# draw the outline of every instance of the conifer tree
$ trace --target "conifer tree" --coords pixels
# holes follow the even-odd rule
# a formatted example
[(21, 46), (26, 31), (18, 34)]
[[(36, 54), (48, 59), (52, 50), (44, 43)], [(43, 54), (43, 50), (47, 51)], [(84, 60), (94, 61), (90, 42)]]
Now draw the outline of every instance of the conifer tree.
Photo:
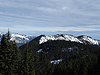
[(39, 75), (39, 67), (40, 69), (39, 62), (39, 57), (37, 53), (38, 52), (35, 52), (34, 59), (34, 63), (35, 75)]
[(1, 41), (1, 50), (0, 48), (1, 52), (1, 56), (0, 54), (1, 58), (1, 70), (2, 68), (1, 73), (4, 74), (5, 74), (5, 69), (6, 71), (8, 66), (6, 64), (8, 58), (7, 55), (8, 53), (6, 48), (7, 48), (6, 36), (4, 34)]
[(48, 63), (50, 62), (46, 59), (46, 57), (45, 53), (41, 52), (39, 54), (39, 68), (40, 72), (39, 70), (40, 75), (49, 75), (47, 74), (51, 72), (47, 69), (51, 69), (50, 68)]
[(5, 68), (4, 56), (4, 52), (6, 48), (5, 49), (6, 43), (6, 38), (4, 34), (1, 41), (0, 50), (0, 63), (1, 67), (0, 65), (1, 70), (0, 71), (1, 75), (4, 74), (4, 68), (5, 70), (4, 66)]
[(11, 55), (10, 57), (11, 53), (9, 47), (9, 43), (5, 35), (3, 35), (1, 42), (1, 48), (2, 52), (1, 50), (2, 54), (1, 52), (2, 57), (1, 58), (3, 63), (2, 66), (2, 73), (5, 74), (12, 75), (10, 74), (11, 72), (11, 57), (10, 59)]
[[(19, 61), (19, 56), (20, 56), (20, 53), (17, 44), (15, 42), (10, 40), (10, 32), (8, 31), (7, 35), (4, 34), (1, 41), (1, 46), (0, 46), (0, 57), (1, 59), (0, 60), (1, 67), (0, 67), (2, 70), (1, 70), (1, 74), (4, 74), (4, 75), (14, 75), (16, 70), (17, 71), (18, 69), (17, 67), (18, 67), (18, 62), (17, 61)], [(16, 68), (17, 68), (17, 69)]]
[(13, 72), (17, 75), (21, 74), (21, 67), (22, 69), (21, 64), (22, 64), (21, 60), (21, 56), (20, 51), (18, 47), (16, 42), (14, 40), (13, 43), (13, 47), (12, 56), (13, 68)]
[(23, 75), (34, 75), (34, 60), (31, 54), (32, 54), (30, 50), (29, 52), (28, 43), (27, 41), (26, 46), (23, 57)]
[(99, 53), (97, 64), (96, 74), (94, 75), (100, 75), (100, 50)]
[(7, 36), (7, 40), (10, 40), (11, 38), (10, 32), (8, 28), (8, 32), (6, 36)]

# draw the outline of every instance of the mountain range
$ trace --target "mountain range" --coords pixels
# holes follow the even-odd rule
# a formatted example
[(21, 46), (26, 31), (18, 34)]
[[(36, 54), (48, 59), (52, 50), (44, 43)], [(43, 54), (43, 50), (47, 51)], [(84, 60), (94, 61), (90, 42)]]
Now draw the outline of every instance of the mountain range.
[[(64, 61), (72, 58), (75, 59), (79, 57), (82, 58), (89, 56), (96, 55), (94, 56), (98, 55), (98, 53), (100, 49), (100, 40), (93, 39), (93, 38), (89, 36), (83, 35), (76, 37), (72, 35), (66, 34), (58, 34), (50, 36), (48, 35), (42, 35), (35, 37), (31, 35), (23, 35), (16, 33), (18, 34), (11, 34), (11, 38), (10, 40), (14, 41), (14, 39), (17, 44), (18, 44), (19, 48), (23, 54), (23, 52), (26, 46), (25, 44), (28, 40), (29, 44), (29, 49), (32, 50), (33, 56), (35, 52), (36, 54), (36, 52), (39, 53), (43, 52), (46, 56), (47, 59), (52, 62), (56, 64), (60, 64), (58, 63), (63, 61), (62, 60)], [(3, 34), (6, 34), (4, 33), (0, 33), (0, 41), (1, 41)]]
[[(31, 35), (24, 35), (20, 34), (16, 33), (18, 34), (11, 34), (11, 40), (14, 41), (15, 39), (15, 41), (18, 45), (19, 46), (23, 45), (24, 44), (28, 41), (29, 42), (32, 40), (36, 41), (40, 44), (44, 43), (50, 40), (53, 40), (51, 41), (56, 40), (63, 40), (68, 41), (81, 43), (86, 44), (96, 45), (100, 45), (100, 40), (93, 39), (92, 37), (87, 36), (83, 35), (76, 37), (72, 35), (66, 34), (58, 34), (50, 36), (46, 35), (41, 35), (36, 37)], [(4, 34), (6, 33), (1, 33), (0, 33), (0, 42), (2, 38), (2, 35)]]

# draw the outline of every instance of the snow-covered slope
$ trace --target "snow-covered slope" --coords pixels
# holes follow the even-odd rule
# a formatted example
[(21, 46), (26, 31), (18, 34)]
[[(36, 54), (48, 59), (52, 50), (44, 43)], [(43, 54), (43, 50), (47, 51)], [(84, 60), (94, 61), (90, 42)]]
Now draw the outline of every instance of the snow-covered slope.
[[(36, 37), (34, 37), (31, 35), (23, 35), (16, 33), (18, 34), (11, 34), (11, 39), (10, 40), (14, 41), (14, 39), (17, 44), (18, 42), (18, 46), (20, 46), (24, 44), (28, 41), (28, 42), (35, 38)], [(0, 40), (1, 42), (2, 35), (5, 33), (0, 33)]]
[(62, 35), (59, 34), (57, 35), (50, 36), (46, 35), (42, 36), (39, 41), (39, 44), (41, 44), (48, 41), (49, 40), (61, 40), (70, 41), (82, 43), (79, 39), (71, 35), (65, 34), (60, 34)]
[(39, 39), (39, 44), (41, 44), (47, 42), (49, 40), (62, 40), (69, 41), (82, 43), (95, 45), (99, 45), (100, 44), (98, 40), (95, 40), (88, 36), (83, 36), (83, 35), (78, 37), (72, 36), (74, 35), (62, 34), (58, 34), (56, 35), (51, 36), (45, 35), (41, 36), (40, 41)]
[(78, 39), (84, 43), (87, 44), (87, 43), (90, 44), (95, 45), (99, 45), (99, 41), (91, 38), (91, 37), (83, 35), (81, 36), (79, 36)]

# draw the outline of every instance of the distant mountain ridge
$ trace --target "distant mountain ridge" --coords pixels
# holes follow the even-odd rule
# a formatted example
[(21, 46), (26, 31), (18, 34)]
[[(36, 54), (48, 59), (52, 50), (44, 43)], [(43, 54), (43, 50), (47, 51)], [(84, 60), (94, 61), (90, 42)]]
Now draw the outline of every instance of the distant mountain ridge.
[[(50, 40), (53, 40), (51, 41), (56, 40), (63, 40), (68, 41), (81, 43), (86, 44), (96, 45), (100, 45), (100, 40), (98, 40), (92, 39), (92, 37), (84, 35), (83, 35), (76, 37), (72, 35), (66, 34), (58, 34), (50, 36), (48, 35), (41, 35), (36, 37), (31, 35), (23, 35), (16, 33), (18, 34), (11, 34), (11, 40), (14, 41), (15, 39), (15, 41), (18, 45), (19, 46), (23, 45), (24, 44), (28, 41), (29, 43), (32, 39), (33, 40), (39, 43), (40, 44), (44, 43)], [(4, 34), (6, 33), (1, 33), (0, 33), (0, 42), (2, 38), (2, 35)]]
[[(98, 45), (100, 45), (100, 40), (91, 39), (93, 38), (85, 35), (83, 35), (76, 37), (72, 35), (66, 34), (58, 34), (56, 35), (49, 36), (47, 35), (40, 35), (38, 38), (37, 36), (39, 44), (41, 44), (46, 42), (50, 40), (62, 40), (74, 42), (77, 42), (85, 44)], [(36, 38), (35, 39), (36, 41)]]
[[(15, 39), (15, 41), (18, 45), (19, 46), (20, 46), (24, 44), (28, 41), (28, 42), (35, 38), (34, 36), (30, 35), (23, 35), (16, 33), (18, 34), (11, 34), (11, 39), (10, 40), (14, 41)], [(0, 33), (0, 42), (2, 38), (2, 35), (4, 34), (6, 33), (1, 33)]]

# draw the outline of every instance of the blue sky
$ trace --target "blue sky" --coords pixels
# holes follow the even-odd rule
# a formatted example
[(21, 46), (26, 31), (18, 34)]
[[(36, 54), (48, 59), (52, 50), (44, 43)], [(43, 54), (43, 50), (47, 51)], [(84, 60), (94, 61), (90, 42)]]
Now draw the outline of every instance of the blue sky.
[(83, 35), (87, 35), (92, 37), (96, 39), (100, 39), (100, 0), (0, 0), (0, 32), (7, 32), (8, 27), (12, 33), (26, 34), (31, 35), (37, 36), (43, 34), (49, 35), (60, 34), (71, 34), (75, 36)]

